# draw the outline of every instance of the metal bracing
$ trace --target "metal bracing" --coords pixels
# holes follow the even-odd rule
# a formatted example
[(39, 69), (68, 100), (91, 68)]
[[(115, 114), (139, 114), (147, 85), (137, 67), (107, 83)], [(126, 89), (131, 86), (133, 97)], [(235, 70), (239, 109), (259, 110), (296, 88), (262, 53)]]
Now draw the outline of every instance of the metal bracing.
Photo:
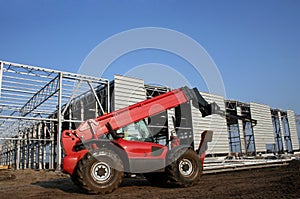
[(283, 130), (282, 135), (284, 137), (285, 149), (286, 152), (291, 153), (293, 152), (293, 150), (291, 136), (290, 129), (288, 119), (287, 112), (285, 111), (280, 111), (281, 120), (282, 132)]
[[(227, 117), (227, 122), (228, 136), (230, 152), (233, 153), (242, 153), (241, 137), (240, 134), (241, 134), (238, 120), (237, 118), (229, 117)], [(225, 101), (225, 104), (226, 112), (230, 113), (232, 115), (237, 115), (237, 101), (231, 101), (227, 100), (229, 101)]]
[(276, 151), (279, 154), (283, 154), (284, 152), (282, 137), (282, 127), (279, 114), (280, 114), (280, 111), (277, 109), (271, 109), (271, 113), (273, 126), (275, 139)]
[(225, 100), (226, 112), (226, 116), (229, 136), (228, 136), (230, 148), (232, 152), (240, 152), (249, 155), (255, 155), (256, 151), (255, 150), (255, 146), (253, 128), (256, 124), (255, 120), (251, 119), (250, 106), (249, 104), (240, 102), (233, 100)]
[(49, 82), (37, 92), (34, 94), (32, 98), (31, 97), (20, 110), (20, 114), (21, 116), (25, 116), (29, 114), (39, 106), (44, 103), (44, 102), (55, 94), (61, 89), (59, 87), (58, 89), (59, 82), (62, 78), (59, 76), (57, 76)]
[(145, 85), (146, 94), (147, 98), (151, 98), (158, 95), (165, 93), (171, 90), (171, 89), (167, 87), (157, 86)]
[(105, 79), (76, 74), (38, 67), (8, 62), (0, 61), (0, 163), (14, 166), (16, 169), (21, 168), (31, 168), (50, 169), (59, 168), (62, 153), (60, 143), (61, 131), (64, 129), (63, 124), (69, 123), (68, 128), (71, 128), (83, 121), (90, 116), (78, 117), (76, 115), (85, 115), (84, 112), (89, 113), (93, 118), (110, 110), (109, 85), (109, 81)]
[(230, 150), (231, 153), (242, 153), (241, 144), (239, 128), (238, 124), (237, 123), (235, 124), (228, 125), (228, 131), (229, 137), (228, 135)]

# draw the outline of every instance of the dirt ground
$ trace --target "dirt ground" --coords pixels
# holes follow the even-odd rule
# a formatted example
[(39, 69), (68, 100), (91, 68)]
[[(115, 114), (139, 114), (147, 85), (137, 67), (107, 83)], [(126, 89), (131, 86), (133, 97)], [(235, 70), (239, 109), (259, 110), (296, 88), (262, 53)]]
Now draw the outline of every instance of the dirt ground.
[(269, 168), (241, 171), (222, 173), (217, 174), (203, 175), (201, 183), (196, 186), (188, 188), (162, 188), (154, 186), (144, 179), (125, 179), (120, 188), (108, 195), (90, 195), (82, 193), (71, 181), (68, 176), (57, 172), (49, 171), (20, 170), (16, 171), (12, 170), (0, 170), (0, 198), (56, 198), (112, 198), (145, 198), (149, 199), (154, 198), (256, 198), (300, 198), (300, 161), (294, 161), (289, 164), (291, 165), (273, 168)]

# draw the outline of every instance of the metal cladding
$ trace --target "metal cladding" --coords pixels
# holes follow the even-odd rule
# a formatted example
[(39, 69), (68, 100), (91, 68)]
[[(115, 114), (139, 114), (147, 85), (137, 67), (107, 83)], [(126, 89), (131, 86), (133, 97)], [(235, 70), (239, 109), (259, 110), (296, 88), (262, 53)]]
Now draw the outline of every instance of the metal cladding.
[(274, 135), (272, 121), (270, 106), (251, 102), (250, 105), (251, 114), (252, 118), (253, 119), (257, 120), (257, 124), (254, 128), (254, 135), (256, 150), (256, 152), (266, 152), (267, 148), (267, 145), (272, 145), (275, 143), (274, 139)]
[(113, 105), (113, 110), (117, 110), (133, 104), (142, 101), (146, 99), (146, 92), (145, 90), (144, 81), (140, 79), (133, 78), (117, 75), (114, 76)]
[(293, 150), (299, 150), (299, 145), (297, 133), (295, 116), (294, 111), (290, 110), (287, 110), (288, 123), (291, 137), (292, 145)]
[[(228, 135), (227, 130), (227, 126), (225, 117), (221, 117), (220, 115), (216, 115), (216, 114), (204, 117), (203, 118), (200, 112), (200, 111), (193, 107), (192, 108), (192, 119), (194, 135), (194, 146), (196, 149), (199, 145), (201, 138), (201, 133), (206, 130), (211, 130), (213, 131), (213, 135), (212, 142), (208, 142), (208, 148), (207, 153), (210, 154), (225, 154), (229, 152)], [(225, 111), (225, 108), (224, 99), (222, 96), (201, 92), (200, 93), (204, 98), (204, 99), (210, 103), (215, 102), (218, 106), (219, 104), (221, 110)]]

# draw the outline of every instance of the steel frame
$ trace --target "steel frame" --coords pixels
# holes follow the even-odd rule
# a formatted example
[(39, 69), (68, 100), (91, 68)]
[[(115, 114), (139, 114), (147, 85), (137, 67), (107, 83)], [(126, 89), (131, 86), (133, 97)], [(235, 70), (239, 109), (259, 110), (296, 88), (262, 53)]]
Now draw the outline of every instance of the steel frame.
[(283, 132), (282, 131), (282, 135), (284, 138), (285, 148), (285, 152), (292, 153), (293, 151), (293, 149), (291, 137), (289, 124), (288, 119), (287, 112), (285, 111), (280, 110), (281, 123)]
[(281, 113), (280, 110), (276, 109), (271, 109), (271, 113), (273, 126), (274, 131), (275, 143), (276, 147), (275, 149), (278, 154), (282, 154), (284, 153), (284, 149), (282, 135), (282, 130), (281, 125), (282, 127), (280, 120), (280, 116), (279, 114)]
[[(64, 124), (69, 123), (68, 128), (85, 120), (83, 112), (85, 111), (83, 107), (88, 104), (94, 103), (94, 117), (110, 111), (110, 98), (109, 81), (106, 79), (49, 69), (3, 61), (0, 61), (0, 164), (12, 166), (17, 169), (22, 168), (55, 169), (59, 170), (61, 165), (62, 149), (60, 144), (61, 134)], [(81, 117), (74, 118), (75, 111), (80, 112)], [(82, 96), (89, 96), (88, 99), (94, 99), (88, 101)], [(96, 93), (99, 93), (106, 96), (100, 96)], [(80, 108), (77, 104), (81, 104)]]
[[(243, 153), (247, 155), (256, 155), (255, 145), (254, 138), (253, 127), (256, 123), (251, 119), (250, 106), (249, 104), (233, 100), (225, 100), (225, 105), (227, 116), (228, 138), (231, 152), (239, 153)], [(238, 110), (239, 107), (239, 112)]]

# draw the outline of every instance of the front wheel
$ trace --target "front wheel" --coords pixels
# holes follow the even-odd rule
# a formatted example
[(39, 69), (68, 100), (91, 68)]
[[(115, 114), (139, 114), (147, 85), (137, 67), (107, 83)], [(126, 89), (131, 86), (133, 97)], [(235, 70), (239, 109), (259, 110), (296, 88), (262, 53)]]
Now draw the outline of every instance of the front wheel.
[[(189, 149), (185, 151), (180, 151), (175, 154), (171, 155), (170, 160), (172, 162), (171, 164), (167, 166), (166, 170), (171, 186), (183, 187), (187, 187), (192, 186), (199, 183), (201, 175), (202, 175), (202, 164), (200, 159), (196, 152), (190, 149)], [(174, 158), (178, 157), (178, 153), (180, 154), (178, 159)]]
[(119, 186), (123, 179), (124, 174), (123, 171), (123, 165), (121, 160), (118, 155), (114, 152), (108, 149), (102, 149), (97, 151), (92, 155), (88, 153), (86, 156), (79, 161), (76, 172), (77, 176), (76, 175), (77, 179), (75, 180), (76, 184), (83, 188), (86, 192), (94, 194), (100, 194), (98, 193), (105, 194), (110, 193), (115, 190)]

